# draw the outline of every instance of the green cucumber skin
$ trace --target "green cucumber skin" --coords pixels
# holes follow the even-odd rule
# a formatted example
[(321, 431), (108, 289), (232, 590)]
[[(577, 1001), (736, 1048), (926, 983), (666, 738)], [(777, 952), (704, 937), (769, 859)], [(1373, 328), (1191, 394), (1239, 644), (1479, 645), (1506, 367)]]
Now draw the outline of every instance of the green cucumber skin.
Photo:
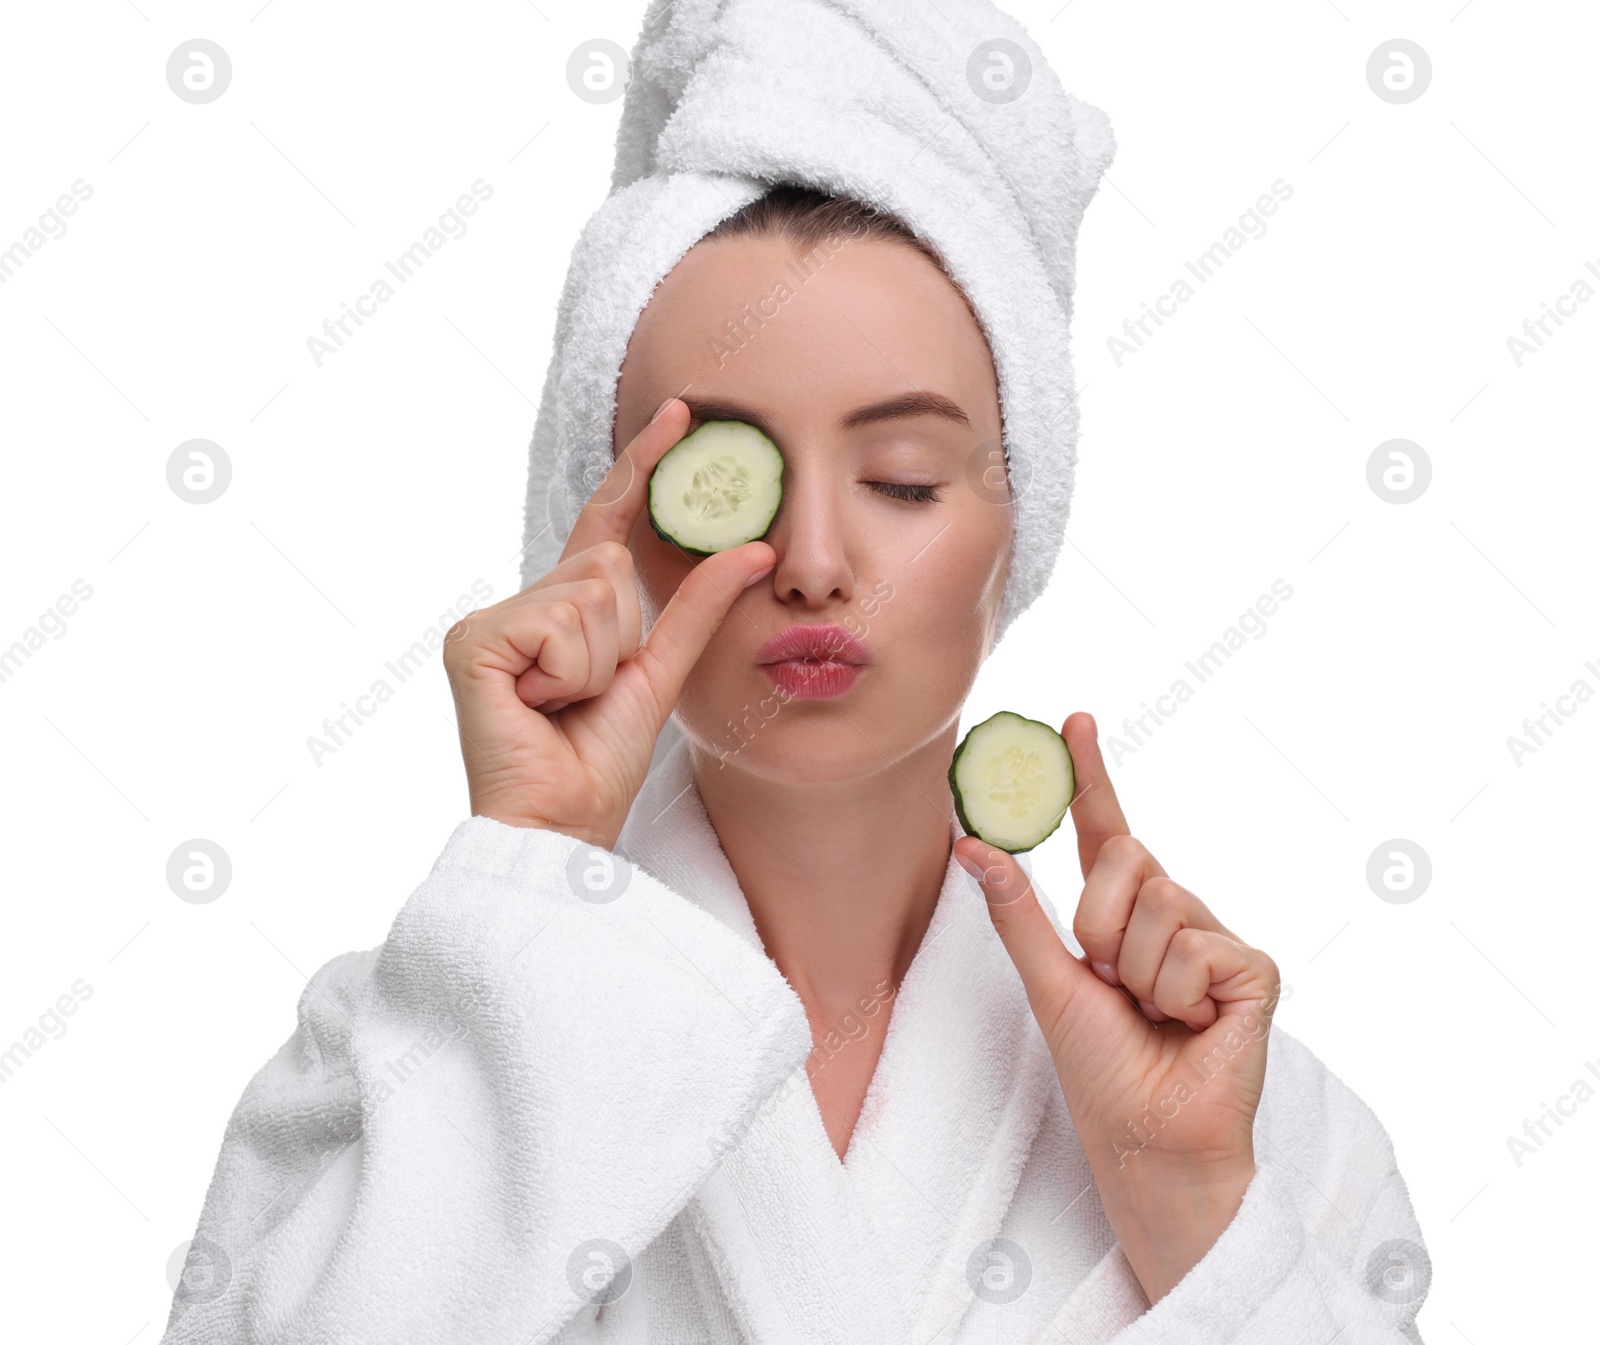
[(716, 553), (703, 551), (693, 547), (688, 546), (662, 529), (657, 523), (653, 513), (647, 508), (646, 513), (650, 525), (655, 534), (662, 540), (669, 543), (688, 554), (694, 556), (705, 557)]
[[(719, 553), (690, 546), (668, 532), (658, 523), (652, 504), (652, 487), (647, 486), (645, 512), (652, 530), (658, 537), (692, 556), (704, 558)], [(750, 541), (763, 539), (771, 529), (782, 500), (782, 491), (787, 465), (780, 452), (777, 478), (778, 498), (762, 532), (736, 545), (744, 545)], [(679, 447), (693, 438), (695, 434), (713, 424), (724, 423), (744, 425), (748, 423), (734, 421), (726, 422), (706, 421), (667, 450), (652, 470), (652, 478), (663, 462)], [(771, 443), (771, 439), (762, 433), (762, 438)]]
[[(952, 757), (947, 776), (959, 822), (964, 831), (994, 848), (1013, 854), (1025, 853), (1035, 848), (1052, 835), (1060, 826), (1070, 808), (1070, 804), (1047, 832), (1031, 845), (1012, 848), (987, 840), (972, 823), (964, 808), (961, 792), (957, 783), (956, 766), (976, 730), (1004, 716), (1038, 724), (1054, 733), (1050, 726), (1010, 711), (999, 711), (981, 723), (973, 726), (962, 739)], [(1074, 764), (1074, 780), (1076, 775)]]

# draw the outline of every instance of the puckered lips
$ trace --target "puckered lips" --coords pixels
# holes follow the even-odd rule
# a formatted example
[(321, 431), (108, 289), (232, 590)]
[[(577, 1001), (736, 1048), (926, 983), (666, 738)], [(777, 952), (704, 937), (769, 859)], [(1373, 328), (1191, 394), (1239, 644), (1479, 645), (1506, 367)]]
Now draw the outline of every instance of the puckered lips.
[(755, 656), (772, 680), (798, 699), (831, 698), (849, 690), (870, 660), (864, 644), (843, 625), (795, 623), (785, 628), (763, 643)]

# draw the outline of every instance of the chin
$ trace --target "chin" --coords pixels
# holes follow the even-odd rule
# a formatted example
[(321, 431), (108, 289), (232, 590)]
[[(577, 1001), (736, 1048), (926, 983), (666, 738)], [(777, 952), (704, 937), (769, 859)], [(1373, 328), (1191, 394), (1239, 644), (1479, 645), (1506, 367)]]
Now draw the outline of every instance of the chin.
[(783, 705), (774, 699), (767, 704), (777, 706), (776, 713), (764, 719), (754, 712), (737, 722), (725, 722), (719, 730), (700, 722), (680, 723), (696, 751), (703, 755), (707, 770), (738, 771), (773, 783), (820, 784), (860, 778), (886, 768), (885, 753), (893, 760), (899, 754), (879, 735), (875, 735), (876, 746), (840, 715), (829, 715), (825, 707), (838, 702), (793, 701)]

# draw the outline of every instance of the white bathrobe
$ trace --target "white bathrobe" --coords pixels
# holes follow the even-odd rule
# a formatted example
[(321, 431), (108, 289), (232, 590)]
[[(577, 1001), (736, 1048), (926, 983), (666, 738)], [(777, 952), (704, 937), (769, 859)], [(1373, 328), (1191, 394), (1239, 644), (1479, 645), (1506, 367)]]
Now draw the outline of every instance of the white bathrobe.
[(843, 1164), (831, 1148), (804, 1066), (814, 1044), (802, 1003), (766, 954), (692, 780), (687, 744), (679, 740), (648, 779), (614, 853), (553, 833), (473, 818), (460, 823), (378, 948), (333, 957), (302, 992), (297, 1031), (251, 1080), (229, 1122), (164, 1343), (530, 1345), (596, 1342), (661, 1345), (1089, 1345), (1304, 1345), (1420, 1343), (1414, 1320), (1426, 1282), (1422, 1236), (1386, 1132), (1371, 1110), (1298, 1041), (1274, 1024), (1255, 1139), (1258, 1170), (1233, 1221), (1188, 1276), (1152, 1308), (1109, 1227), (1040, 1030), (974, 881), (951, 859), (932, 922), (899, 991), (874, 1009), (891, 1015), (880, 1060)]

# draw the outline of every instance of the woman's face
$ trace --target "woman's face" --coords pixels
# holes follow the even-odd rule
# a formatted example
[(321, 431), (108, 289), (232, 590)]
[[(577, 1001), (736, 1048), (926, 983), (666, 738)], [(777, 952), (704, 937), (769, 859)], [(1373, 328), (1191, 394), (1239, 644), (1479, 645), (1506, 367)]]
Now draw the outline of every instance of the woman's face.
[[(999, 451), (1001, 426), (996, 378), (986, 341), (961, 297), (938, 268), (911, 246), (852, 237), (830, 255), (820, 247), (803, 266), (791, 240), (765, 236), (701, 241), (664, 278), (635, 326), (621, 374), (614, 452), (631, 441), (665, 399), (676, 395), (692, 407), (691, 431), (709, 419), (756, 420), (768, 431), (785, 459), (782, 503), (764, 540), (777, 552), (774, 571), (738, 597), (683, 686), (675, 717), (694, 747), (730, 766), (773, 779), (813, 782), (851, 778), (879, 771), (953, 727), (981, 662), (990, 649), (1011, 555), (1012, 507)], [(773, 679), (756, 655), (764, 641), (794, 623), (842, 625), (865, 645), (870, 660), (848, 690), (830, 698), (798, 698)], [(698, 559), (658, 537), (642, 515), (630, 538), (648, 629)], [(862, 409), (917, 395), (948, 408), (948, 415), (913, 405), (883, 418), (861, 416)], [(937, 499), (895, 498), (889, 485), (933, 487), (899, 494)]]

